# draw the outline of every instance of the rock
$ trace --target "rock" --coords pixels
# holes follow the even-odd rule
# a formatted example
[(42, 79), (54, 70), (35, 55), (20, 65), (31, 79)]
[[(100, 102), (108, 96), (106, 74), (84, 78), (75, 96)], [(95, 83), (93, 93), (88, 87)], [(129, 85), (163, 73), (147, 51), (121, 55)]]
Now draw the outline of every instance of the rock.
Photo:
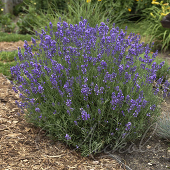
[(166, 15), (161, 21), (162, 26), (165, 28), (170, 28), (170, 13)]

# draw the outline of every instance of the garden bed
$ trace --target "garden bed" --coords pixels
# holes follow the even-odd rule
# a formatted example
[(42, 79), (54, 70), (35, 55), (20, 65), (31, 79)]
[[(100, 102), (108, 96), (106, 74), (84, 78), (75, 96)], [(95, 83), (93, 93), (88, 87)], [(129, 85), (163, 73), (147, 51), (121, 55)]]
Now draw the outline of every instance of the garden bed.
[[(144, 141), (140, 144), (141, 140), (136, 143), (134, 148), (128, 144), (124, 150), (130, 149), (128, 151), (121, 153), (117, 151), (111, 154), (110, 158), (108, 154), (104, 153), (100, 154), (93, 159), (91, 157), (87, 158), (83, 158), (80, 153), (76, 152), (73, 147), (71, 150), (70, 148), (58, 141), (53, 141), (45, 135), (45, 131), (42, 130), (28, 123), (24, 120), (23, 115), (18, 116), (19, 110), (15, 103), (15, 100), (20, 100), (18, 95), (12, 90), (12, 86), (8, 80), (2, 75), (0, 75), (0, 124), (1, 146), (0, 144), (1, 154), (0, 167), (4, 169), (9, 168), (22, 169), (39, 169), (43, 168), (56, 169), (98, 169), (120, 169), (119, 159), (123, 163), (127, 164), (130, 169), (146, 170), (151, 169), (158, 170), (164, 170), (170, 167), (170, 154), (168, 149), (169, 145), (168, 141), (162, 140), (155, 135), (145, 144), (143, 143), (148, 139), (147, 134), (144, 138)], [(0, 44), (1, 50), (16, 50), (20, 47), (23, 47), (23, 42), (21, 41), (16, 43), (11, 43), (1, 42)], [(170, 110), (170, 98), (167, 98), (165, 103), (164, 101), (161, 106), (162, 114), (169, 116)], [(165, 53), (159, 53), (158, 56), (159, 57), (167, 60), (170, 66), (169, 52)], [(117, 161), (112, 156), (119, 156)], [(141, 145), (143, 149), (139, 150)], [(145, 152), (141, 153), (141, 150)], [(123, 170), (123, 164), (122, 167)]]
[(0, 73), (0, 142), (1, 140), (0, 149), (0, 169), (13, 169), (18, 170), (23, 169), (48, 169), (52, 170), (77, 169), (77, 170), (94, 169), (98, 170), (101, 169), (106, 169), (111, 170), (122, 169), (118, 163), (118, 162), (104, 154), (94, 158), (96, 159), (82, 157), (80, 153), (77, 153), (74, 149), (70, 149), (65, 145), (58, 141), (52, 141), (46, 136), (44, 131), (39, 128), (34, 127), (33, 125), (29, 124), (24, 120), (23, 115), (18, 116), (19, 110), (15, 103), (15, 100), (20, 101), (19, 96), (12, 90), (12, 86), (9, 81)]

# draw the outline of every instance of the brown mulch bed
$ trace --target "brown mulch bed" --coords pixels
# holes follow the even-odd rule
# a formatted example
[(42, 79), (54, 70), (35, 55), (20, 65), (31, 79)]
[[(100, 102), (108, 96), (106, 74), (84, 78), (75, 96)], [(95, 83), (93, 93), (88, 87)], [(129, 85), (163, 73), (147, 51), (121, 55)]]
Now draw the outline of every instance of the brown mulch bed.
[(122, 169), (118, 163), (118, 162), (104, 154), (102, 154), (94, 159), (82, 157), (80, 153), (76, 152), (74, 149), (70, 149), (65, 145), (58, 141), (53, 141), (46, 136), (45, 137), (45, 132), (40, 129), (35, 127), (24, 120), (23, 115), (18, 116), (19, 110), (15, 103), (15, 100), (20, 101), (19, 96), (12, 90), (12, 86), (8, 80), (1, 74), (0, 77), (0, 169), (12, 169), (19, 170), (44, 169), (55, 170), (78, 169), (76, 170), (104, 169), (111, 170)]
[[(21, 41), (13, 42), (0, 42), (0, 51), (11, 51), (18, 50), (18, 46), (19, 47), (23, 48), (24, 44), (24, 42), (20, 40)], [(33, 44), (31, 43), (33, 42), (28, 42), (29, 45)]]
[[(14, 100), (20, 101), (19, 96), (12, 90), (12, 86), (8, 80), (0, 73), (0, 142), (0, 169), (29, 170), (36, 169), (63, 170), (67, 169), (86, 170), (94, 169), (117, 170), (121, 170), (125, 169), (120, 167), (123, 166), (112, 158), (105, 154), (100, 154), (100, 156), (93, 158), (87, 158), (82, 157), (80, 153), (77, 152), (73, 149), (68, 148), (67, 146), (62, 143), (58, 141), (53, 141), (45, 135), (44, 131), (26, 122), (23, 115), (17, 114), (21, 112), (16, 105)], [(18, 49), (18, 47), (23, 48), (24, 43), (22, 40), (17, 42), (0, 42), (0, 51), (13, 51)], [(29, 42), (27, 43), (30, 45), (33, 43)]]

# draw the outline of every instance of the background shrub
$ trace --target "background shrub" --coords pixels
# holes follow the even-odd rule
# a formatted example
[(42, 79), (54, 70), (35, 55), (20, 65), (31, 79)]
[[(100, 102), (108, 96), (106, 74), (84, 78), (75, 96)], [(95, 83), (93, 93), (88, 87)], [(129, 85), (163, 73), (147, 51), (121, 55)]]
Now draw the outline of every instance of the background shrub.
[[(152, 5), (150, 0), (123, 0), (125, 1), (119, 0), (110, 0), (112, 1), (105, 0), (101, 0), (102, 5), (103, 3), (101, 12), (108, 11), (107, 14), (108, 14), (107, 16), (110, 20), (112, 22), (117, 23), (121, 23), (126, 22), (130, 20), (131, 21), (137, 21), (137, 20), (146, 18), (147, 17), (143, 15), (143, 10), (147, 8), (150, 8)], [(99, 0), (92, 0), (92, 3), (95, 3)]]
[(17, 20), (17, 25), (19, 28), (19, 29), (18, 33), (23, 34), (34, 34), (34, 26), (37, 25), (37, 18), (39, 19), (41, 18), (39, 14), (39, 11), (36, 10), (36, 3), (32, 1), (30, 3), (26, 3), (25, 1), (25, 6), (22, 6), (23, 12), (24, 13), (20, 13), (19, 18), (18, 22)]
[(22, 0), (24, 1), (14, 6), (13, 10), (13, 14), (16, 16), (18, 16), (21, 12), (23, 13), (26, 11), (22, 10), (24, 9), (22, 8), (27, 6), (24, 4), (29, 4), (30, 2), (30, 0)]
[(1, 27), (4, 32), (14, 32), (15, 27), (16, 27), (14, 23), (12, 23), (13, 15), (9, 13), (5, 14), (0, 15), (0, 25)]
[[(73, 0), (69, 0), (69, 2), (67, 4), (67, 8), (68, 8), (66, 12), (65, 11), (63, 15), (64, 17), (65, 20), (66, 18), (66, 22), (74, 24), (78, 24), (81, 19), (81, 17), (87, 19), (90, 27), (94, 27), (97, 25), (95, 24), (100, 24), (100, 23), (105, 21), (106, 16), (106, 12), (101, 12), (102, 3), (101, 2), (93, 3), (90, 2), (88, 3), (84, 1), (78, 0), (77, 1)], [(61, 18), (63, 19), (63, 17)]]
[(41, 11), (42, 10), (44, 12), (48, 11), (49, 5), (51, 5), (49, 6), (53, 9), (51, 10), (57, 11), (61, 11), (59, 12), (63, 13), (61, 12), (65, 10), (67, 6), (66, 5), (66, 1), (64, 0), (42, 0), (44, 1), (40, 0), (34, 0), (31, 2), (36, 3), (36, 9), (37, 11)]
[(154, 48), (155, 49), (160, 49), (165, 51), (167, 50), (169, 46), (170, 38), (169, 33), (170, 35), (170, 29), (168, 28), (164, 28), (161, 23), (160, 21), (162, 20), (164, 16), (168, 14), (170, 12), (170, 8), (169, 4), (162, 1), (158, 4), (154, 4), (154, 1), (151, 8), (148, 8), (142, 11), (144, 12), (143, 15), (147, 16), (146, 20), (148, 24), (148, 26), (144, 34), (145, 35), (148, 37), (147, 39), (151, 45), (152, 41), (153, 42), (155, 43)]
[(0, 1), (0, 15), (4, 14), (3, 13), (4, 7), (4, 3), (3, 5), (2, 1)]

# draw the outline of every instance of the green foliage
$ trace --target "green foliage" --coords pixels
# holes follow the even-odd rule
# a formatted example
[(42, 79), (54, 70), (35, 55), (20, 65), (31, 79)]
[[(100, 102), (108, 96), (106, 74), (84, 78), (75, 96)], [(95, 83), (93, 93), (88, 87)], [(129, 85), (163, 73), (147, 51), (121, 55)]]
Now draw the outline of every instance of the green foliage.
[(23, 2), (18, 4), (19, 5), (14, 6), (13, 10), (13, 14), (16, 16), (20, 15), (18, 14), (22, 12), (23, 13), (24, 12), (23, 7), (25, 7), (25, 3), (26, 4), (30, 3), (30, 0), (23, 0)]
[(4, 32), (14, 32), (15, 27), (16, 27), (14, 23), (12, 23), (12, 20), (13, 16), (9, 13), (5, 14), (0, 15), (0, 24)]
[(69, 3), (68, 1), (67, 6), (68, 10), (63, 14), (66, 19), (66, 23), (67, 22), (71, 24), (78, 24), (81, 19), (79, 18), (81, 17), (87, 19), (89, 26), (94, 27), (97, 25), (95, 24), (100, 24), (100, 23), (105, 21), (105, 18), (106, 16), (104, 12), (101, 13), (101, 8), (102, 3), (101, 2), (93, 3), (87, 3), (86, 1), (76, 0), (69, 0)]
[(31, 2), (36, 3), (36, 9), (37, 11), (41, 11), (42, 10), (44, 12), (48, 11), (50, 5), (52, 8), (52, 9), (56, 11), (56, 10), (62, 12), (65, 8), (66, 10), (66, 0), (42, 0), (44, 1), (40, 0), (34, 0)]
[(169, 48), (170, 43), (170, 29), (168, 28), (164, 28), (161, 23), (160, 21), (162, 20), (164, 16), (168, 14), (170, 11), (170, 6), (163, 3), (159, 3), (161, 4), (152, 4), (154, 5), (150, 8), (146, 8), (148, 9), (143, 10), (143, 15), (147, 16), (146, 17), (147, 25), (148, 23), (147, 29), (145, 29), (145, 31), (144, 35), (146, 35), (148, 40), (150, 44), (153, 42), (154, 42), (154, 49), (156, 49), (160, 48), (165, 51)]
[(17, 20), (17, 25), (19, 28), (18, 33), (23, 34), (31, 34), (33, 30), (33, 27), (29, 25), (31, 24), (29, 23), (34, 24), (34, 21), (32, 17), (28, 14), (24, 16), (19, 18), (18, 22)]
[(32, 35), (25, 34), (27, 35), (25, 35), (13, 33), (8, 33), (0, 32), (0, 42), (15, 42), (21, 40), (21, 41), (28, 40), (26, 41), (31, 41), (31, 37), (35, 37)]
[(33, 3), (35, 2), (33, 2), (26, 4), (25, 2), (25, 6), (26, 7), (22, 6), (24, 11), (24, 13), (20, 13), (19, 15), (19, 19), (17, 23), (17, 25), (19, 28), (19, 29), (18, 33), (23, 34), (32, 34), (37, 21), (36, 18), (36, 17), (40, 16), (38, 15), (38, 11), (36, 9), (36, 4)]
[(16, 61), (14, 61), (14, 57), (16, 57), (18, 60), (18, 51), (16, 50), (17, 51), (8, 52), (2, 51), (4, 52), (0, 52), (0, 73), (1, 73), (6, 76), (7, 76), (8, 79), (12, 79), (11, 73), (10, 71), (10, 67), (14, 66), (16, 65)]
[[(157, 71), (156, 75), (157, 77), (157, 79), (164, 77), (163, 83), (164, 82), (170, 78), (170, 70), (169, 69), (170, 65), (169, 67), (168, 62), (166, 58), (165, 63), (161, 69)], [(155, 62), (160, 64), (160, 63), (164, 61), (164, 60), (157, 57), (155, 60)]]
[(4, 7), (4, 3), (3, 5), (2, 1), (0, 1), (0, 15), (4, 14), (3, 13)]
[[(151, 1), (149, 0), (137, 0), (139, 1), (133, 0), (110, 0), (102, 0), (101, 3), (102, 3), (102, 7), (101, 12), (107, 11), (107, 18), (109, 18), (111, 22), (118, 23), (122, 23), (126, 21), (126, 22), (130, 19), (137, 18), (139, 19), (140, 17), (143, 18), (142, 11), (144, 9), (151, 7)], [(97, 2), (99, 0), (92, 0), (93, 3)]]
[(165, 112), (162, 112), (161, 116), (158, 120), (157, 124), (156, 135), (161, 138), (165, 139), (170, 140), (170, 117), (169, 117), (170, 115)]
[(23, 2), (15, 6), (13, 11), (14, 13), (14, 15), (20, 15), (18, 14), (22, 12), (23, 13), (27, 12), (22, 8), (32, 4), (33, 5), (35, 6), (37, 12), (42, 11), (45, 13), (48, 11), (50, 5), (55, 12), (56, 10), (61, 12), (65, 10), (64, 9), (68, 8), (67, 7), (66, 4), (66, 0), (42, 0), (44, 1), (40, 0), (24, 0)]
[[(51, 1), (49, 2), (51, 3), (46, 3), (49, 1), (32, 1), (28, 3), (25, 3), (25, 6), (23, 6), (23, 10), (24, 12), (19, 15), (20, 17), (18, 23), (17, 21), (18, 28), (19, 26), (19, 30), (18, 32), (22, 34), (26, 34), (26, 33), (30, 34), (34, 34), (35, 33), (34, 30), (41, 30), (41, 27), (44, 26), (45, 23), (49, 22), (49, 17), (53, 22), (56, 18), (56, 17), (58, 18), (60, 14), (58, 13), (62, 10), (62, 6), (61, 9), (60, 11), (58, 8), (58, 12), (57, 9), (56, 4)], [(59, 8), (61, 3), (57, 3), (58, 7)], [(35, 29), (36, 28), (38, 29)]]
[(14, 61), (14, 57), (16, 57), (18, 52), (17, 51), (16, 49), (15, 51), (11, 51), (11, 52), (4, 51), (0, 53), (0, 61), (3, 62), (10, 62)]

